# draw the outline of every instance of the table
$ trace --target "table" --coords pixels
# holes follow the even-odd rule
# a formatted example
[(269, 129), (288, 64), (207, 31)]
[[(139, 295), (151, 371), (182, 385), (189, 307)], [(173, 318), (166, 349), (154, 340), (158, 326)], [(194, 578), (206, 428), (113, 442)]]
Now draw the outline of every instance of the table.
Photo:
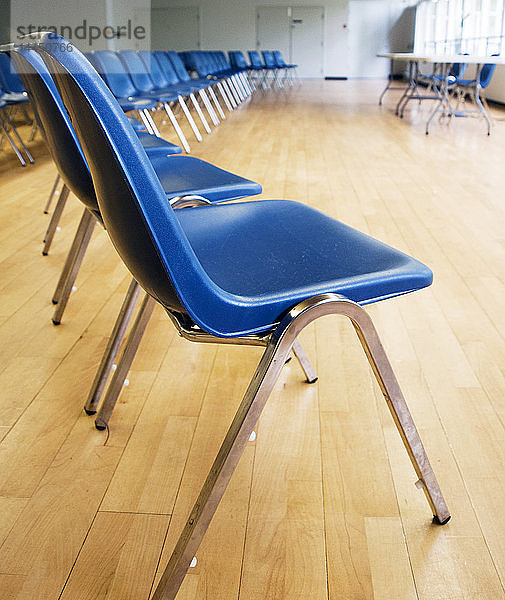
[[(449, 88), (451, 84), (449, 80), (449, 73), (453, 63), (464, 63), (477, 65), (475, 80), (479, 80), (480, 71), (485, 64), (505, 65), (505, 58), (500, 56), (448, 55), (432, 55), (400, 52), (402, 53), (382, 53), (376, 55), (379, 57), (409, 62), (409, 78), (403, 94), (397, 104), (395, 113), (402, 118), (407, 103), (411, 100), (433, 100), (438, 101), (426, 122), (426, 134), (428, 134), (430, 125), (436, 114), (446, 114), (453, 117), (455, 113), (452, 108), (449, 97)], [(428, 90), (425, 94), (419, 87), (419, 63), (426, 63), (433, 64), (433, 75), (438, 74), (440, 78), (440, 85), (429, 86)], [(482, 114), (488, 125), (488, 135), (491, 128), (491, 122), (484, 106), (480, 102), (478, 112)], [(398, 89), (391, 87), (391, 80), (380, 95), (379, 104), (382, 104), (382, 100), (386, 92), (391, 89)], [(462, 114), (476, 111), (463, 111)]]

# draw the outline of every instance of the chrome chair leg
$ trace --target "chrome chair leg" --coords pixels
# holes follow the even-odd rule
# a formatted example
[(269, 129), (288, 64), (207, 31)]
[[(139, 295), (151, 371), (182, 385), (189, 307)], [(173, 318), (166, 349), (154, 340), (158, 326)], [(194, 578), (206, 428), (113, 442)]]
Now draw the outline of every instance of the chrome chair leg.
[(44, 244), (42, 253), (45, 257), (47, 255), (51, 246), (58, 224), (60, 220), (70, 192), (68, 187), (64, 183), (63, 185), (58, 200), (52, 215), (43, 240)]
[(172, 125), (174, 128), (185, 151), (189, 153), (191, 150), (186, 138), (177, 120), (177, 119), (168, 103), (165, 103), (164, 106), (166, 112), (170, 120)]
[(144, 110), (136, 110), (137, 114), (140, 119), (144, 125), (147, 131), (151, 134), (155, 134), (151, 126), (151, 121), (147, 118)]
[(206, 118), (196, 98), (192, 92), (189, 96), (192, 103), (206, 132), (209, 134), (211, 133), (211, 130)]
[(48, 214), (53, 198), (55, 195), (58, 187), (60, 183), (61, 178), (59, 174), (57, 174), (56, 178), (51, 191), (47, 202), (44, 209), (44, 214)]
[[(19, 149), (11, 137), (8, 130), (0, 116), (0, 128), (3, 132), (3, 134), (7, 139), (10, 145), (17, 157), (23, 167), (25, 167), (27, 163), (26, 162)], [(1, 137), (0, 142), (2, 138)]]
[(483, 116), (487, 124), (487, 135), (489, 136), (491, 132), (491, 122), (481, 99), (479, 87), (476, 87), (474, 91), (474, 96), (475, 102), (480, 112)]
[(153, 595), (151, 600), (174, 600), (193, 558), (197, 551), (261, 413), (295, 341), (302, 329), (315, 319), (326, 314), (340, 314), (348, 317), (353, 324), (384, 395), (437, 521), (440, 525), (446, 523), (450, 517), (448, 510), (388, 360), (369, 316), (359, 305), (334, 294), (323, 294), (302, 302), (290, 311), (270, 336), (264, 353), (194, 506), (170, 558), (167, 566)]
[(297, 359), (306, 377), (306, 381), (311, 384), (316, 382), (318, 379), (316, 372), (309, 360), (307, 355), (300, 342), (297, 338), (293, 344), (293, 353)]
[(245, 101), (247, 97), (247, 93), (238, 74), (236, 74), (232, 76), (232, 80), (238, 93), (240, 98), (241, 98), (241, 101)]
[(229, 77), (226, 81), (235, 99), (237, 106), (241, 104), (243, 100), (242, 96), (239, 92), (236, 81), (235, 81), (234, 77)]
[(21, 148), (24, 152), (29, 162), (32, 164), (34, 163), (34, 159), (20, 136), (16, 128), (12, 122), (9, 115), (7, 111), (4, 111), (4, 118), (11, 130), (13, 134), (19, 142)]
[(144, 124), (148, 123), (149, 124), (148, 131), (154, 135), (160, 137), (160, 133), (158, 128), (149, 110), (150, 109), (145, 109), (140, 113), (144, 115), (145, 119)]
[(74, 244), (70, 251), (64, 269), (68, 272), (67, 277), (63, 280), (63, 272), (53, 298), (53, 302), (57, 301), (57, 306), (53, 315), (52, 321), (54, 325), (59, 325), (60, 323), (75, 281), (91, 238), (95, 226), (96, 220), (95, 216), (85, 208), (74, 240), (78, 240), (74, 254), (72, 251), (74, 248)]
[(203, 140), (202, 136), (183, 98), (179, 94), (178, 101), (179, 105), (195, 136), (198, 142), (202, 142)]
[(202, 89), (203, 90), (199, 90), (199, 95), (202, 100), (207, 111), (209, 116), (216, 127), (220, 124), (220, 122), (204, 90)]
[(208, 88), (207, 88), (212, 101), (214, 104), (218, 112), (221, 119), (225, 120), (226, 117), (224, 112), (213, 89), (210, 85)]
[(118, 397), (134, 358), (143, 335), (156, 304), (156, 301), (148, 294), (146, 294), (143, 301), (129, 335), (122, 357), (115, 371), (95, 420), (95, 427), (99, 430), (104, 430), (107, 426)]
[(233, 110), (232, 104), (231, 104), (223, 87), (220, 82), (216, 82), (216, 85), (221, 96), (227, 108), (230, 112)]
[(141, 288), (134, 278), (132, 279), (107, 345), (107, 346), (89, 393), (84, 408), (85, 412), (89, 415), (95, 414), (99, 402), (103, 392), (109, 375), (132, 316), (140, 293)]
[(227, 81), (223, 79), (220, 83), (222, 84), (223, 88), (224, 89), (233, 108), (237, 107), (239, 103), (232, 92), (231, 87), (229, 86)]

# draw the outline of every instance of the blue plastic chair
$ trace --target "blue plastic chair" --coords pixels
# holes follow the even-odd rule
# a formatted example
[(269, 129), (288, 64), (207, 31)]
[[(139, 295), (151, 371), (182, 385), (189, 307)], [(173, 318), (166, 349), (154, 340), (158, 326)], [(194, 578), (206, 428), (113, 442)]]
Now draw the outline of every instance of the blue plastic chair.
[[(86, 55), (97, 71), (107, 84), (125, 112), (136, 110), (150, 132), (159, 136), (159, 131), (149, 111), (158, 107), (159, 100), (150, 94), (141, 93), (136, 87), (118, 54), (109, 50), (100, 50)], [(168, 102), (164, 102), (163, 106), (176, 133), (185, 151), (190, 153), (190, 146)], [(170, 96), (173, 100), (177, 100), (177, 94)]]
[(297, 73), (298, 64), (288, 64), (285, 62), (281, 52), (278, 49), (272, 52), (275, 64), (279, 68), (284, 70), (284, 80), (287, 80), (290, 85), (293, 85), (294, 81), (294, 77), (300, 84), (300, 80)]
[[(187, 106), (183, 96), (188, 96), (187, 91), (183, 86), (171, 85), (167, 85), (163, 87), (159, 83), (154, 81), (140, 55), (133, 50), (121, 50), (118, 54), (120, 59), (129, 73), (134, 85), (141, 94), (155, 97), (158, 101), (163, 103), (165, 110), (169, 102), (178, 102), (178, 103), (196, 138), (201, 143), (202, 137), (198, 128)], [(207, 133), (211, 132), (207, 121), (203, 118), (202, 125), (203, 123)]]
[(271, 70), (267, 69), (260, 56), (258, 52), (254, 50), (248, 51), (248, 55), (250, 63), (250, 67), (253, 72), (257, 72), (261, 77), (259, 83), (260, 86), (265, 88), (267, 87), (271, 87), (271, 80), (268, 76)]
[[(86, 206), (71, 249), (54, 295), (53, 300), (58, 306), (53, 317), (53, 323), (59, 324), (95, 224), (91, 214), (101, 220), (91, 177), (81, 149), (55, 86), (40, 56), (34, 50), (24, 47), (18, 52), (14, 50), (13, 55), (32, 98), (36, 113), (56, 164), (65, 184), (62, 194), (68, 195), (69, 187)], [(203, 203), (221, 202), (261, 193), (260, 185), (192, 157), (186, 156), (167, 160), (167, 155), (145, 146), (144, 137), (153, 135), (135, 131), (155, 167), (172, 206), (182, 208)], [(139, 286), (134, 280), (129, 289), (88, 397), (85, 408), (88, 414), (93, 414), (103, 392), (113, 363), (118, 351), (139, 294)]]
[(228, 98), (225, 94), (220, 82), (203, 78), (193, 79), (189, 74), (181, 58), (177, 52), (173, 51), (155, 51), (154, 54), (159, 62), (166, 74), (174, 72), (181, 82), (195, 87), (208, 109), (206, 102), (206, 92), (210, 94), (211, 99), (219, 113), (221, 118), (226, 118), (218, 102), (213, 87), (215, 86), (229, 111), (232, 111), (232, 106), (229, 102)]
[[(454, 92), (457, 98), (457, 105), (454, 112), (455, 116), (465, 116), (472, 113), (477, 113), (482, 114), (487, 124), (487, 132), (489, 136), (491, 132), (491, 121), (489, 117), (487, 103), (481, 92), (489, 86), (496, 68), (496, 64), (490, 63), (485, 63), (481, 68), (476, 78), (472, 80), (466, 80), (461, 78), (462, 73), (455, 79), (455, 88)], [(467, 109), (461, 112), (460, 105), (468, 94), (477, 106), (477, 110)], [(497, 53), (490, 56), (499, 56), (499, 53)]]
[(10, 134), (11, 131), (17, 137), (19, 142), (19, 135), (17, 131), (13, 125), (9, 125), (10, 119), (9, 114), (3, 110), (9, 105), (5, 102), (0, 95), (0, 132), (2, 135), (0, 138), (3, 136), (7, 139), (12, 149), (16, 155), (22, 166), (26, 166), (26, 161), (15, 142)]
[[(34, 163), (33, 157), (23, 141), (12, 120), (12, 112), (19, 108), (23, 111), (26, 122), (30, 122), (25, 106), (29, 99), (18, 76), (12, 66), (8, 54), (0, 54), (0, 98), (4, 103), (2, 128), (3, 134), (8, 140), (22, 166), (26, 166), (26, 161), (23, 152), (29, 162)], [(36, 123), (34, 119), (32, 122), (32, 131), (30, 137), (30, 141), (34, 138), (36, 131)], [(13, 137), (17, 140), (17, 145), (13, 138)]]
[[(210, 133), (210, 127), (194, 94), (197, 93), (202, 101), (213, 123), (217, 126), (220, 122), (218, 117), (205, 93), (205, 89), (207, 85), (198, 83), (194, 84), (180, 81), (169, 59), (164, 53), (160, 52), (157, 54), (162, 55), (163, 67), (158, 57), (154, 52), (146, 51), (139, 51), (138, 53), (145, 65), (153, 80), (159, 85), (171, 85), (176, 86), (185, 95), (189, 97), (207, 133)], [(222, 113), (220, 105), (218, 110)]]
[(282, 81), (278, 78), (279, 71), (284, 69), (277, 65), (273, 55), (272, 51), (263, 50), (261, 53), (264, 61), (265, 67), (272, 75), (273, 79), (272, 83), (279, 87), (283, 87)]
[(370, 318), (361, 305), (404, 294), (428, 286), (432, 280), (432, 272), (420, 262), (301, 203), (286, 201), (262, 201), (198, 207), (177, 212), (167, 203), (160, 182), (117, 102), (77, 49), (72, 52), (59, 52), (59, 45), (46, 43), (61, 38), (46, 34), (40, 36), (40, 52), (55, 71), (55, 77), (92, 172), (100, 209), (108, 232), (125, 264), (147, 292), (143, 310), (161, 303), (182, 335), (193, 342), (206, 342), (263, 345), (266, 349), (217, 457), (153, 596), (154, 600), (174, 599), (278, 376), (301, 331), (314, 320), (326, 314), (342, 314), (352, 321), (399, 430), (437, 523), (445, 523), (451, 517), (391, 367)]
[(210, 53), (198, 51), (178, 52), (183, 62), (186, 69), (191, 72), (195, 73), (200, 80), (205, 79), (210, 79), (218, 84), (224, 91), (228, 99), (230, 105), (235, 108), (241, 103), (241, 99), (233, 83), (228, 76), (221, 77), (217, 75), (217, 69), (215, 64), (211, 57)]

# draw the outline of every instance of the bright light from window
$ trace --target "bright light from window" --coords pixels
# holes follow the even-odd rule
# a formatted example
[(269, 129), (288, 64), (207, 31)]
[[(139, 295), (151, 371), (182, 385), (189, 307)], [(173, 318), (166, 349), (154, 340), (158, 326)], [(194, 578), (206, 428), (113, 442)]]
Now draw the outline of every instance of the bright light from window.
[(450, 54), (467, 53), (481, 55), (490, 55), (494, 53), (501, 53), (504, 36), (504, 22), (505, 0), (426, 0), (418, 5), (416, 21), (415, 51), (433, 54), (445, 53)]

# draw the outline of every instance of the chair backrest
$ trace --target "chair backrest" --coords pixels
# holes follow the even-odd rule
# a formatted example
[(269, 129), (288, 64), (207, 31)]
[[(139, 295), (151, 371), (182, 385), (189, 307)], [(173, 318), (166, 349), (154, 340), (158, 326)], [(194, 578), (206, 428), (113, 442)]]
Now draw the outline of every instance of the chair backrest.
[(121, 50), (118, 54), (121, 61), (128, 72), (135, 87), (141, 92), (149, 93), (155, 89), (155, 85), (149, 74), (149, 73), (144, 63), (141, 58), (135, 50)]
[(245, 58), (245, 57), (241, 51), (229, 51), (230, 62), (232, 66), (239, 68), (247, 68), (247, 62)]
[[(189, 75), (181, 61), (181, 71), (183, 72), (186, 79), (182, 79), (179, 74), (179, 71), (175, 69), (173, 62), (170, 58), (168, 52), (160, 51), (154, 51), (153, 54), (155, 58), (158, 62), (167, 80), (170, 85), (175, 85), (181, 81), (185, 81), (189, 79)], [(177, 53), (174, 54), (178, 57)]]
[(231, 66), (229, 60), (226, 55), (223, 51), (217, 51), (215, 54), (217, 58), (220, 67), (224, 70), (230, 69)]
[(93, 52), (93, 62), (96, 66), (98, 71), (116, 98), (120, 98), (133, 97), (138, 95), (138, 91), (133, 83), (129, 74), (125, 68), (119, 57), (115, 52), (108, 50), (101, 50)]
[(97, 214), (98, 206), (91, 176), (82, 151), (60, 96), (45, 63), (36, 51), (28, 47), (21, 46), (18, 50), (11, 50), (12, 61), (31, 100), (35, 115), (46, 140), (47, 145), (59, 173), (70, 190), (91, 210)]
[(143, 62), (156, 88), (162, 88), (177, 83), (177, 78), (175, 75), (175, 80), (169, 81), (160, 65), (160, 64), (153, 52), (149, 51), (139, 51), (138, 54)]
[(9, 56), (5, 53), (0, 53), (0, 87), (4, 92), (19, 93), (24, 93), (25, 90), (21, 81), (11, 63)]
[[(486, 88), (490, 84), (491, 80), (496, 68), (496, 64), (487, 63), (482, 66), (479, 78), (479, 83), (481, 88)], [(499, 53), (491, 55), (494, 56), (499, 56)]]
[(257, 51), (253, 50), (249, 50), (248, 53), (249, 58), (251, 66), (258, 68), (259, 67), (263, 69), (264, 65)]
[(276, 66), (281, 67), (285, 67), (287, 66), (284, 60), (280, 51), (278, 50), (274, 50), (276, 51), (272, 51), (272, 53)]
[(204, 78), (216, 71), (215, 63), (210, 53), (203, 51), (188, 51), (184, 52), (180, 52), (179, 54), (184, 64), (188, 70), (194, 70), (200, 78)]
[(264, 50), (262, 53), (263, 59), (266, 66), (270, 68), (276, 68), (276, 64), (272, 53), (273, 52)]
[(96, 72), (78, 49), (63, 52), (60, 48), (64, 43), (68, 49), (68, 41), (54, 34), (37, 34), (37, 49), (50, 67), (90, 168), (102, 216), (107, 230), (117, 250), (133, 275), (146, 291), (168, 308), (186, 312), (202, 329), (217, 335), (228, 335), (229, 319), (244, 312), (239, 299), (217, 286), (204, 271), (168, 202), (159, 180), (138, 139), (117, 102)]
[(166, 51), (165, 54), (169, 59), (177, 75), (181, 81), (189, 81), (191, 78), (185, 67), (183, 62), (179, 55), (176, 51)]

